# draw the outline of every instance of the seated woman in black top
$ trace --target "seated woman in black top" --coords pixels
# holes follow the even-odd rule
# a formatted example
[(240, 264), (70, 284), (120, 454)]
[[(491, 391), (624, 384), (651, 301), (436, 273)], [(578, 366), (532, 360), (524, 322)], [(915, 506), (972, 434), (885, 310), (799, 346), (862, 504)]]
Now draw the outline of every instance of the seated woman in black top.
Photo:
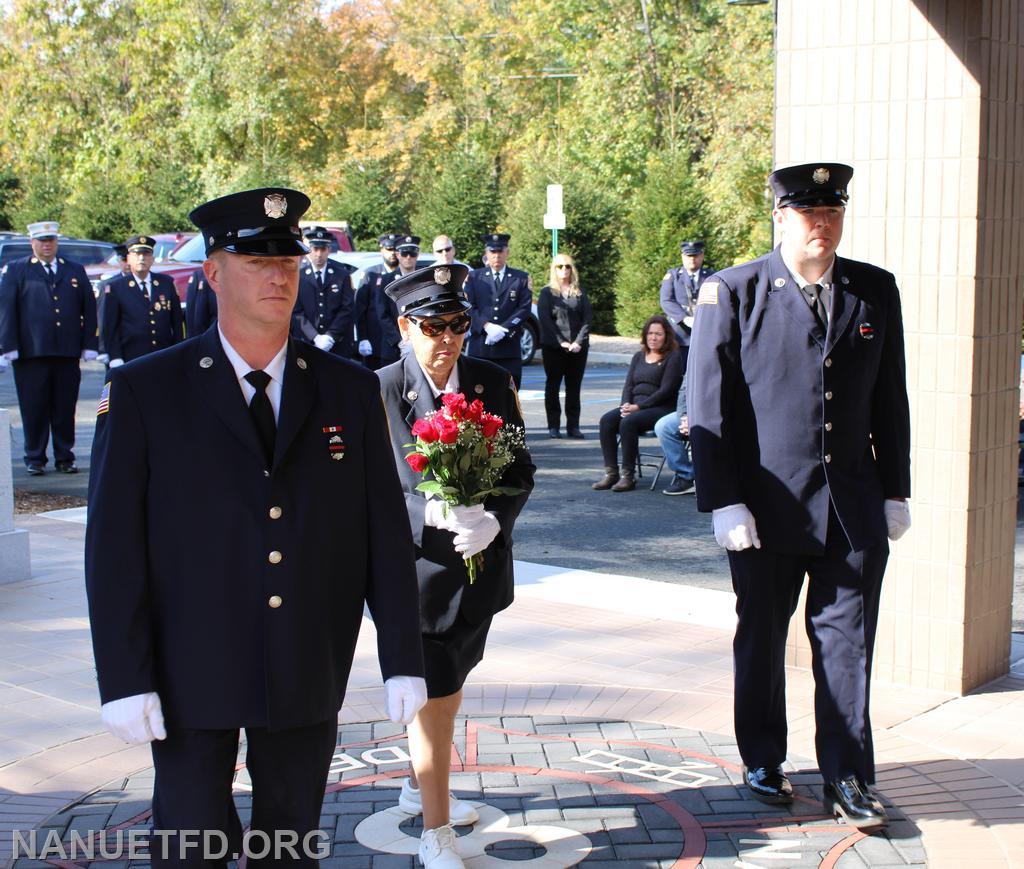
[[(632, 358), (623, 389), (621, 406), (605, 413), (600, 419), (600, 439), (605, 467), (605, 477), (591, 487), (596, 490), (628, 491), (634, 489), (639, 434), (650, 429), (660, 417), (674, 410), (683, 375), (683, 366), (674, 332), (666, 318), (660, 314), (649, 318), (643, 326), (642, 347)], [(617, 467), (617, 434), (622, 442), (622, 464), (621, 477)]]
[(553, 438), (562, 437), (559, 430), (561, 411), (559, 392), (563, 377), (565, 381), (565, 412), (568, 438), (584, 439), (584, 435), (580, 429), (581, 387), (587, 359), (592, 311), (588, 296), (580, 286), (572, 256), (560, 252), (552, 261), (549, 284), (541, 289), (537, 304), (537, 310), (545, 376), (545, 407), (549, 436)]

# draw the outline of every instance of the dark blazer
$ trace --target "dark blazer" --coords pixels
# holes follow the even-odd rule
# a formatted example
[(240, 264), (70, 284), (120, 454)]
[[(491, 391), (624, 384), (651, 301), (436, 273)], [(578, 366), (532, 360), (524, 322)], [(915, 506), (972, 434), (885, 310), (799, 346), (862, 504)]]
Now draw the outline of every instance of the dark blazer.
[(380, 358), (384, 365), (399, 359), (401, 353), (399, 346), (402, 338), (397, 325), (398, 312), (396, 304), (384, 293), (384, 288), (400, 276), (400, 269), (391, 272), (373, 271), (366, 272), (356, 295), (355, 312), (357, 341), (367, 340), (372, 344), (373, 355)]
[(311, 344), (318, 334), (328, 334), (336, 341), (331, 352), (348, 358), (353, 352), (354, 320), (354, 295), (348, 268), (329, 260), (324, 268), (324, 288), (320, 288), (315, 278), (313, 268), (306, 262), (301, 268), (298, 294), (292, 320), (291, 336)]
[(0, 272), (0, 348), (5, 352), (17, 351), (21, 360), (47, 356), (80, 357), (85, 350), (98, 351), (97, 306), (91, 283), (81, 265), (58, 255), (56, 278), (52, 286), (41, 262), (33, 256), (11, 261)]
[[(531, 310), (532, 292), (529, 275), (524, 271), (507, 267), (500, 292), (496, 291), (493, 271), (486, 267), (472, 270), (464, 287), (467, 297), (474, 307), (471, 313), (472, 325), (467, 344), (467, 352), (474, 357), (488, 359), (516, 359), (520, 357), (520, 341), (523, 324)], [(483, 325), (488, 322), (494, 322), (510, 330), (500, 341), (489, 345), (485, 343), (486, 333)]]
[(134, 275), (130, 273), (113, 278), (104, 288), (100, 306), (102, 315), (100, 325), (104, 350), (112, 359), (120, 358), (127, 362), (151, 352), (168, 347), (184, 340), (184, 320), (180, 302), (172, 277), (150, 272), (150, 299), (144, 296)]
[[(108, 412), (99, 414), (92, 454), (86, 546), (86, 582), (101, 701), (158, 691), (168, 722), (179, 728), (213, 729), (260, 726), (283, 730), (333, 719), (342, 702), (366, 601), (379, 628), (378, 649), (383, 676), (423, 674), (413, 547), (375, 376), (354, 363), (292, 341), (288, 349), (274, 459), (269, 470), (234, 372), (215, 330), (111, 371)], [(177, 459), (182, 449), (198, 446), (185, 463)]]
[[(678, 339), (683, 346), (689, 346), (691, 327), (684, 323), (684, 319), (693, 316), (698, 292), (693, 286), (689, 275), (684, 267), (681, 265), (666, 272), (660, 288), (660, 301), (663, 312), (673, 325)], [(714, 272), (708, 266), (701, 266), (697, 279), (698, 286)]]
[(910, 496), (910, 428), (900, 299), (894, 276), (875, 266), (838, 257), (834, 266), (831, 317), (826, 335), (777, 249), (757, 260), (719, 272), (703, 284), (689, 353), (688, 411), (697, 482), (698, 509), (705, 511), (744, 502), (754, 515), (763, 547), (774, 552), (817, 555), (824, 551), (830, 500), (855, 551), (886, 542), (883, 499)]
[(187, 287), (185, 313), (186, 336), (191, 337), (204, 333), (216, 319), (218, 307), (216, 295), (207, 282), (202, 268), (198, 268), (190, 277)]
[[(417, 552), (417, 575), (420, 589), (421, 629), (427, 633), (437, 633), (449, 628), (459, 611), (474, 625), (512, 604), (514, 583), (512, 546), (514, 524), (533, 488), (535, 468), (528, 450), (522, 450), (503, 474), (502, 485), (524, 489), (523, 494), (488, 498), (484, 507), (498, 516), (502, 531), (484, 552), (484, 565), (472, 587), (468, 584), (464, 562), (452, 545), (453, 533), (424, 525), (425, 496), (415, 489), (424, 476), (410, 469), (404, 459), (415, 439), (410, 431), (413, 423), (435, 409), (432, 391), (413, 353), (377, 372), (391, 433), (392, 450), (400, 477)], [(500, 416), (509, 425), (524, 426), (518, 400), (508, 372), (491, 363), (462, 356), (457, 361), (459, 388), (469, 402), (479, 397), (488, 412)]]
[(553, 292), (549, 286), (545, 286), (540, 292), (537, 303), (537, 312), (541, 346), (561, 349), (561, 342), (577, 343), (584, 347), (589, 345), (589, 331), (592, 321), (592, 310), (589, 298), (584, 289), (578, 297), (566, 298)]

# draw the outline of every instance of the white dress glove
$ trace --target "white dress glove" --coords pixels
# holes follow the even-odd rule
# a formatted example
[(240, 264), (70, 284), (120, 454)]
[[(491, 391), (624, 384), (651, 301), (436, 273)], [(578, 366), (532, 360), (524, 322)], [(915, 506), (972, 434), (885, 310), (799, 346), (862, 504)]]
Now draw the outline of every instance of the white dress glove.
[(318, 334), (313, 341), (314, 345), (321, 350), (329, 352), (335, 344), (335, 340), (329, 334)]
[(911, 519), (908, 502), (894, 499), (887, 499), (884, 503), (884, 511), (887, 527), (888, 537), (894, 541), (899, 540), (911, 526)]
[(0, 371), (4, 370), (10, 366), (10, 361), (4, 355), (0, 355)]
[(110, 359), (109, 366), (112, 369), (117, 368), (125, 364), (124, 360), (121, 358)]
[(4, 358), (9, 361), (16, 361), (19, 356), (19, 351), (13, 350), (14, 351), (9, 351), (3, 354)]
[(103, 364), (108, 364), (110, 360), (109, 354), (103, 353), (98, 355), (96, 361)]
[(431, 498), (427, 500), (424, 515), (424, 524), (428, 526), (457, 533), (461, 530), (466, 530), (480, 521), (485, 512), (482, 504), (468, 506), (446, 505), (443, 500)]
[(713, 510), (712, 515), (714, 533), (717, 543), (722, 547), (731, 551), (741, 551), (751, 547), (761, 549), (761, 542), (757, 534), (755, 521), (753, 516), (745, 504), (737, 504)]
[(162, 740), (166, 738), (166, 733), (160, 700), (155, 691), (119, 699), (101, 705), (101, 717), (104, 724), (112, 734), (131, 744), (145, 744), (155, 739)]
[(496, 516), (490, 512), (484, 512), (480, 520), (471, 526), (458, 529), (453, 540), (453, 545), (456, 551), (465, 558), (469, 558), (486, 549), (502, 529)]
[(486, 334), (485, 343), (489, 345), (496, 343), (504, 338), (508, 331), (506, 328), (496, 323), (488, 322), (484, 324), (484, 330)]
[(358, 342), (358, 353), (362, 356), (371, 356), (373, 351), (371, 343), (367, 340), (364, 339)]
[(427, 692), (425, 680), (419, 677), (403, 676), (394, 676), (385, 681), (385, 700), (388, 717), (392, 722), (407, 725), (411, 723), (417, 713), (427, 702)]
[(81, 359), (87, 362), (96, 360), (98, 356), (98, 351), (87, 349), (83, 351)]

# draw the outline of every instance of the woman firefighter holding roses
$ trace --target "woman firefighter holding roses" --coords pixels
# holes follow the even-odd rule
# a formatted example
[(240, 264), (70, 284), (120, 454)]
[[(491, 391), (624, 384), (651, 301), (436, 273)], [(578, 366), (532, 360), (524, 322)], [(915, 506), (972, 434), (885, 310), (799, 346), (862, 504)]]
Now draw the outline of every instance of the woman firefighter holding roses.
[[(535, 468), (522, 440), (523, 422), (516, 392), (507, 371), (487, 361), (461, 356), (470, 323), (470, 304), (461, 290), (469, 269), (461, 264), (437, 264), (399, 278), (384, 290), (399, 310), (398, 326), (413, 352), (377, 372), (417, 552), (422, 640), (425, 658), (428, 700), (408, 729), (413, 774), (403, 785), (398, 807), (410, 814), (424, 814), (419, 856), (422, 865), (436, 869), (462, 868), (452, 825), (474, 824), (479, 816), (473, 805), (449, 793), (451, 746), (464, 683), (471, 669), (482, 660), (492, 616), (511, 604), (513, 597), (512, 530), (532, 488)], [(450, 470), (461, 475), (456, 481), (438, 464), (446, 455), (466, 456)], [(501, 473), (496, 481), (487, 475), (492, 465)], [(460, 499), (453, 492), (463, 486)]]

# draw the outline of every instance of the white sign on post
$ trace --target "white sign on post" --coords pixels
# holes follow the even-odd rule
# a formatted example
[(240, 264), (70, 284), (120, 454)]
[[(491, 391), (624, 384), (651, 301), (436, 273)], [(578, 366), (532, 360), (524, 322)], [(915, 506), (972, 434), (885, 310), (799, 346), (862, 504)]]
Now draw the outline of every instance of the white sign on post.
[(565, 229), (566, 221), (563, 211), (563, 189), (561, 185), (547, 185), (547, 210), (543, 218), (543, 229)]

